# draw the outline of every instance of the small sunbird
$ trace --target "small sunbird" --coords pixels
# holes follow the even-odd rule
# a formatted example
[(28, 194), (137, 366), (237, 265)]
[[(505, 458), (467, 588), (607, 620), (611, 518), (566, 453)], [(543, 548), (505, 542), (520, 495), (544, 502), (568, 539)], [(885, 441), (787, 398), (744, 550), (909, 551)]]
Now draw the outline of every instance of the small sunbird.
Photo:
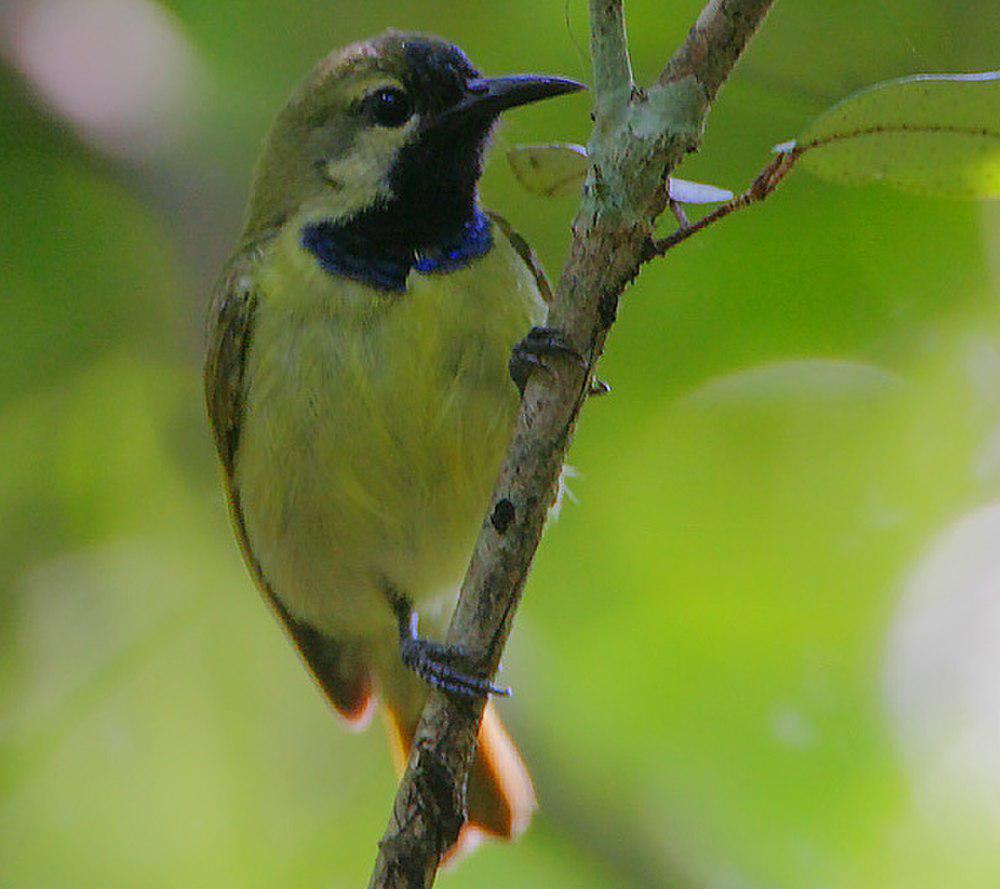
[[(351, 723), (364, 724), (381, 697), (398, 767), (403, 766), (430, 684), (456, 694), (483, 695), (503, 690), (459, 668), (460, 658), (440, 641), (475, 541), (512, 431), (525, 378), (547, 352), (565, 347), (545, 325), (550, 288), (531, 250), (503, 219), (479, 206), (478, 189), (486, 147), (503, 110), (584, 89), (571, 79), (530, 75), (484, 78), (458, 47), (435, 37), (392, 31), (332, 53), (316, 66), (279, 114), (267, 137), (254, 177), (244, 229), (213, 293), (205, 377), (207, 404), (235, 532), (250, 573), (330, 702)], [(536, 803), (530, 776), (491, 704), (487, 705), (468, 788), (468, 822), (459, 845), (486, 834), (511, 839), (524, 830)], [(417, 635), (418, 609), (433, 632), (426, 638)]]

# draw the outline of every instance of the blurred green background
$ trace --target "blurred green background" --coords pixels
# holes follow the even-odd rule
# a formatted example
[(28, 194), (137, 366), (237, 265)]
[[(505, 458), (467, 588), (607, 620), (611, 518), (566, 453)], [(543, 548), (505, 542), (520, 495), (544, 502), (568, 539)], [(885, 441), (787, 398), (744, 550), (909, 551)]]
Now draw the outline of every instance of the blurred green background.
[[(697, 237), (645, 272), (627, 297), (600, 371), (615, 393), (588, 406), (572, 455), (576, 499), (546, 531), (503, 672), (517, 696), (499, 705), (534, 771), (542, 811), (518, 847), (487, 846), (440, 880), (447, 887), (991, 887), (1000, 885), (1000, 220), (998, 207), (828, 185), (797, 172), (769, 202)], [(337, 725), (245, 576), (225, 516), (200, 396), (202, 321), (211, 282), (238, 230), (248, 177), (266, 125), (295, 83), (327, 49), (392, 26), (435, 31), (459, 42), (487, 73), (534, 70), (587, 79), (585, 2), (320, 2), (316, 0), (6, 0), (0, 7), (0, 773), (0, 887), (344, 887), (365, 885), (395, 784), (379, 728), (353, 735)], [(714, 111), (703, 150), (680, 173), (738, 189), (819, 111), (860, 85), (913, 72), (995, 69), (1000, 58), (1000, 10), (994, 0), (860, 0), (843, 3), (782, 0)], [(521, 191), (502, 160), (502, 148), (519, 142), (587, 139), (589, 100), (583, 95), (509, 116), (482, 189), (488, 205), (509, 216), (557, 273), (575, 200), (535, 198)], [(634, 0), (627, 3), (637, 72), (649, 80), (697, 15), (699, 0)]]

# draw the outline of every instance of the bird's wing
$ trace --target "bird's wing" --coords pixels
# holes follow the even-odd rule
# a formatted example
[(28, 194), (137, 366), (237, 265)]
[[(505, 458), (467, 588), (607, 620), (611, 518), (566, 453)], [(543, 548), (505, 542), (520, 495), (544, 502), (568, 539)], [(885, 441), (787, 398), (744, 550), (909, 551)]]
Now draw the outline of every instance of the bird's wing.
[(494, 212), (487, 213), (508, 239), (514, 249), (524, 261), (535, 278), (540, 293), (546, 304), (551, 304), (553, 297), (552, 289), (539, 260), (534, 251), (523, 237), (513, 229), (507, 220)]
[(207, 338), (208, 344), (205, 368), (205, 391), (207, 408), (217, 449), (229, 483), (233, 474), (243, 416), (245, 363), (252, 338), (257, 298), (252, 276), (257, 254), (256, 250), (249, 250), (234, 257), (224, 270), (214, 291), (209, 313)]
[(240, 433), (244, 415), (247, 358), (253, 335), (257, 300), (253, 272), (260, 255), (258, 249), (252, 248), (235, 256), (226, 268), (215, 289), (210, 310), (205, 380), (206, 402), (217, 449), (222, 463), (224, 484), (235, 534), (249, 570), (262, 594), (281, 622), (327, 698), (346, 719), (356, 723), (364, 721), (371, 712), (374, 701), (370, 673), (354, 652), (306, 624), (295, 620), (269, 585), (249, 543), (240, 503), (240, 493), (235, 479)]

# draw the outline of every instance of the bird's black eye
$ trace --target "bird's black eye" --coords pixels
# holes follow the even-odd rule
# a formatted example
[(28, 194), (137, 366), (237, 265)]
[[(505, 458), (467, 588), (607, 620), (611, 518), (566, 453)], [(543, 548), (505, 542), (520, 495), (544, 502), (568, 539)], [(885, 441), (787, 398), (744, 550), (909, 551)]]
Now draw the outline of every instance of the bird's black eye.
[(377, 90), (365, 97), (363, 107), (370, 119), (377, 125), (396, 128), (401, 126), (412, 116), (413, 108), (409, 95), (401, 89), (390, 87), (386, 87)]

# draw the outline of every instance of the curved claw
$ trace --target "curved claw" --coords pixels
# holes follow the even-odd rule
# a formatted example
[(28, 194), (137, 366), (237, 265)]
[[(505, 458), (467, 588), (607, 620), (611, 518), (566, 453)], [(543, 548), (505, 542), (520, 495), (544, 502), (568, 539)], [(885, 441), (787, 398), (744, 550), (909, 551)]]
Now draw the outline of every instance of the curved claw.
[(587, 394), (591, 397), (598, 397), (609, 394), (612, 390), (610, 384), (595, 377), (592, 380)]
[(567, 340), (564, 334), (558, 330), (546, 327), (533, 327), (526, 337), (513, 347), (508, 367), (509, 373), (522, 396), (526, 385), (532, 372), (537, 369), (548, 370), (544, 358), (552, 356), (569, 357), (583, 368), (587, 367), (586, 359)]

